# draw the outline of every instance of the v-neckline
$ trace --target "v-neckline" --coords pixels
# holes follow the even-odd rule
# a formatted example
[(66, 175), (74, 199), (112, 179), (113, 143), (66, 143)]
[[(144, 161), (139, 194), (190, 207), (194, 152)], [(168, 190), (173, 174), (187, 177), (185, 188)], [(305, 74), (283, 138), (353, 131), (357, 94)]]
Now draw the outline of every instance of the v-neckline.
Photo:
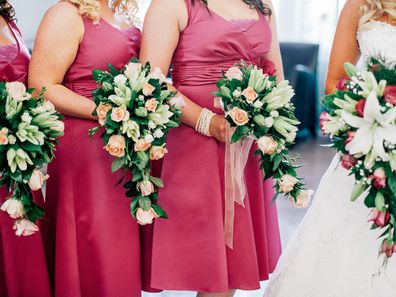
[(102, 17), (99, 19), (108, 26), (114, 29), (115, 30), (120, 32), (123, 33), (134, 29), (134, 26), (123, 28), (119, 28), (114, 26), (109, 22)]
[[(246, 19), (228, 19), (224, 17), (207, 6), (207, 8), (210, 13), (218, 18), (224, 22), (227, 23), (236, 30), (243, 33), (247, 32), (249, 30), (255, 25), (260, 22), (262, 17), (260, 13), (258, 11), (258, 18)], [(251, 21), (252, 23), (251, 25), (246, 28), (246, 30), (242, 30), (233, 23), (239, 21)]]

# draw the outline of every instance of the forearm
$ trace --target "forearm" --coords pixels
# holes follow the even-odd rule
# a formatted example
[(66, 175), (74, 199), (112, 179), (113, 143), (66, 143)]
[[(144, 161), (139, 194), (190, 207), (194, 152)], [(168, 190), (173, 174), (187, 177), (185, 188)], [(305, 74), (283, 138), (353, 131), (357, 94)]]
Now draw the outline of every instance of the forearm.
[(185, 105), (181, 108), (182, 114), (181, 119), (182, 123), (192, 127), (195, 127), (203, 108), (199, 105), (194, 102), (176, 89), (172, 84), (168, 84), (168, 86), (169, 90), (178, 92), (176, 96), (180, 96), (183, 97)]
[(46, 91), (44, 96), (47, 100), (51, 101), (59, 112), (65, 115), (81, 118), (93, 120), (97, 120), (97, 117), (93, 116), (92, 113), (96, 107), (95, 103), (91, 100), (87, 98), (76, 93), (64, 86), (59, 84), (57, 84), (46, 87)]

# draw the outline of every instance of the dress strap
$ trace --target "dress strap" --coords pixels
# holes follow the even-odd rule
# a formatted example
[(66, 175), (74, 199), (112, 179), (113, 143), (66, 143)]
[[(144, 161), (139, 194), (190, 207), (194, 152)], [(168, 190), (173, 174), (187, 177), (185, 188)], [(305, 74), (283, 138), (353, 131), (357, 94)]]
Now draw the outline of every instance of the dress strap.
[[(15, 40), (18, 48), (18, 54), (20, 53), (21, 49), (21, 42), (20, 44), (21, 33), (18, 28), (13, 21), (8, 21), (6, 18), (5, 21)], [(17, 31), (18, 35), (16, 33)]]
[(188, 12), (188, 26), (196, 22), (200, 18), (203, 16), (203, 11), (206, 15), (207, 13), (207, 8), (202, 4), (200, 0), (185, 0), (186, 7)]

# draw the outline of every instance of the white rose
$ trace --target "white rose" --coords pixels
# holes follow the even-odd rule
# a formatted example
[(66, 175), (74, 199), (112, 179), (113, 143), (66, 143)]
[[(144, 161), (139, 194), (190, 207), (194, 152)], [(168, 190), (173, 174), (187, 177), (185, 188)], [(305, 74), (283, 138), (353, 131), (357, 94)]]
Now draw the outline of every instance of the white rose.
[(154, 122), (150, 120), (148, 123), (148, 127), (151, 129), (155, 129), (157, 126)]
[(127, 77), (125, 75), (121, 74), (120, 74), (115, 77), (114, 78), (114, 83), (118, 86), (125, 85), (126, 81), (127, 81)]
[(27, 123), (30, 124), (32, 119), (32, 118), (29, 114), (28, 112), (24, 112), (21, 117), (21, 119), (22, 121)]
[(164, 134), (162, 130), (160, 129), (156, 129), (153, 134), (154, 137), (157, 138), (162, 138)]
[(296, 200), (293, 200), (295, 199), (291, 197), (290, 199), (296, 208), (305, 208), (309, 206), (311, 199), (311, 198), (314, 193), (312, 190), (300, 190), (298, 194)]
[(260, 109), (263, 105), (265, 103), (261, 102), (263, 101), (257, 100), (253, 103), (253, 107)]
[(23, 101), (30, 98), (30, 94), (27, 94), (26, 92), (26, 88), (24, 84), (19, 82), (8, 82), (10, 83), (6, 83), (6, 91), (10, 97), (17, 101), (18, 102)]
[(45, 181), (49, 178), (49, 175), (44, 175), (39, 169), (35, 169), (32, 173), (32, 174), (29, 180), (29, 187), (34, 191), (41, 189), (44, 182)]
[(55, 107), (50, 101), (46, 100), (43, 104), (42, 107), (47, 111), (55, 111)]
[(279, 191), (282, 193), (286, 193), (284, 194), (291, 192), (294, 188), (298, 181), (299, 180), (294, 177), (290, 175), (286, 174), (279, 179), (278, 183), (279, 187)]
[(10, 198), (4, 202), (0, 209), (3, 211), (7, 212), (10, 216), (11, 218), (16, 219), (23, 217), (24, 213), (24, 207), (21, 201), (13, 198)]
[(274, 110), (270, 112), (270, 116), (274, 118), (275, 118), (279, 116), (279, 112), (275, 110)]
[(16, 137), (12, 135), (8, 135), (8, 142), (11, 144), (15, 144), (17, 139), (16, 138)]
[(148, 196), (152, 194), (155, 190), (154, 186), (152, 182), (148, 180), (144, 180), (138, 184), (138, 186), (142, 194), (142, 196)]
[(159, 217), (152, 207), (147, 211), (143, 210), (142, 208), (138, 208), (136, 213), (136, 217), (138, 224), (143, 225), (152, 224), (154, 219)]
[(242, 94), (241, 90), (237, 89), (235, 89), (233, 93), (233, 96), (236, 98), (240, 97)]
[(38, 226), (26, 219), (22, 219), (15, 222), (13, 229), (15, 230), (15, 234), (18, 236), (29, 236), (33, 234), (39, 230)]
[(133, 78), (139, 74), (141, 74), (140, 73), (142, 69), (142, 64), (138, 63), (134, 63), (130, 62), (132, 63), (127, 64), (124, 72), (125, 76), (130, 79)]
[(272, 127), (274, 123), (274, 119), (271, 117), (267, 117), (269, 118), (265, 118), (264, 122), (264, 126), (268, 128), (271, 128)]
[(183, 108), (186, 104), (183, 96), (179, 95), (174, 97), (169, 100), (169, 104), (172, 106), (174, 106), (180, 109), (181, 108)]
[(164, 75), (159, 67), (155, 67), (153, 71), (147, 76), (147, 81), (151, 79), (158, 79), (160, 83), (162, 83), (166, 81), (166, 79), (165, 75)]
[(150, 143), (154, 141), (154, 137), (150, 134), (148, 134), (144, 136), (144, 140), (148, 143)]
[(257, 142), (259, 149), (265, 154), (271, 155), (272, 154), (275, 152), (278, 146), (277, 142), (271, 137), (265, 136), (258, 138)]

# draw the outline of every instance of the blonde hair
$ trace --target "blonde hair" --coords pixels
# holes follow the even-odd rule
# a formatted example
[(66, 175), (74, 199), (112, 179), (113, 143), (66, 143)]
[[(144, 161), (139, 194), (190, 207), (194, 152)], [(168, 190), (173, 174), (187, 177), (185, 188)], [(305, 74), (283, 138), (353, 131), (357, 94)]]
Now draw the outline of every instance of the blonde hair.
[(369, 22), (373, 20), (380, 20), (384, 18), (384, 17), (388, 17), (390, 22), (396, 22), (396, 0), (365, 0), (365, 3), (362, 8), (362, 16), (360, 20), (361, 25)]
[[(138, 0), (110, 0), (109, 2), (110, 8), (126, 22), (132, 24), (136, 23), (139, 21), (136, 15), (138, 11), (139, 7)], [(99, 22), (101, 16), (100, 9), (100, 0), (66, 0), (77, 7), (79, 11), (80, 15), (86, 16), (90, 19), (95, 23)]]

